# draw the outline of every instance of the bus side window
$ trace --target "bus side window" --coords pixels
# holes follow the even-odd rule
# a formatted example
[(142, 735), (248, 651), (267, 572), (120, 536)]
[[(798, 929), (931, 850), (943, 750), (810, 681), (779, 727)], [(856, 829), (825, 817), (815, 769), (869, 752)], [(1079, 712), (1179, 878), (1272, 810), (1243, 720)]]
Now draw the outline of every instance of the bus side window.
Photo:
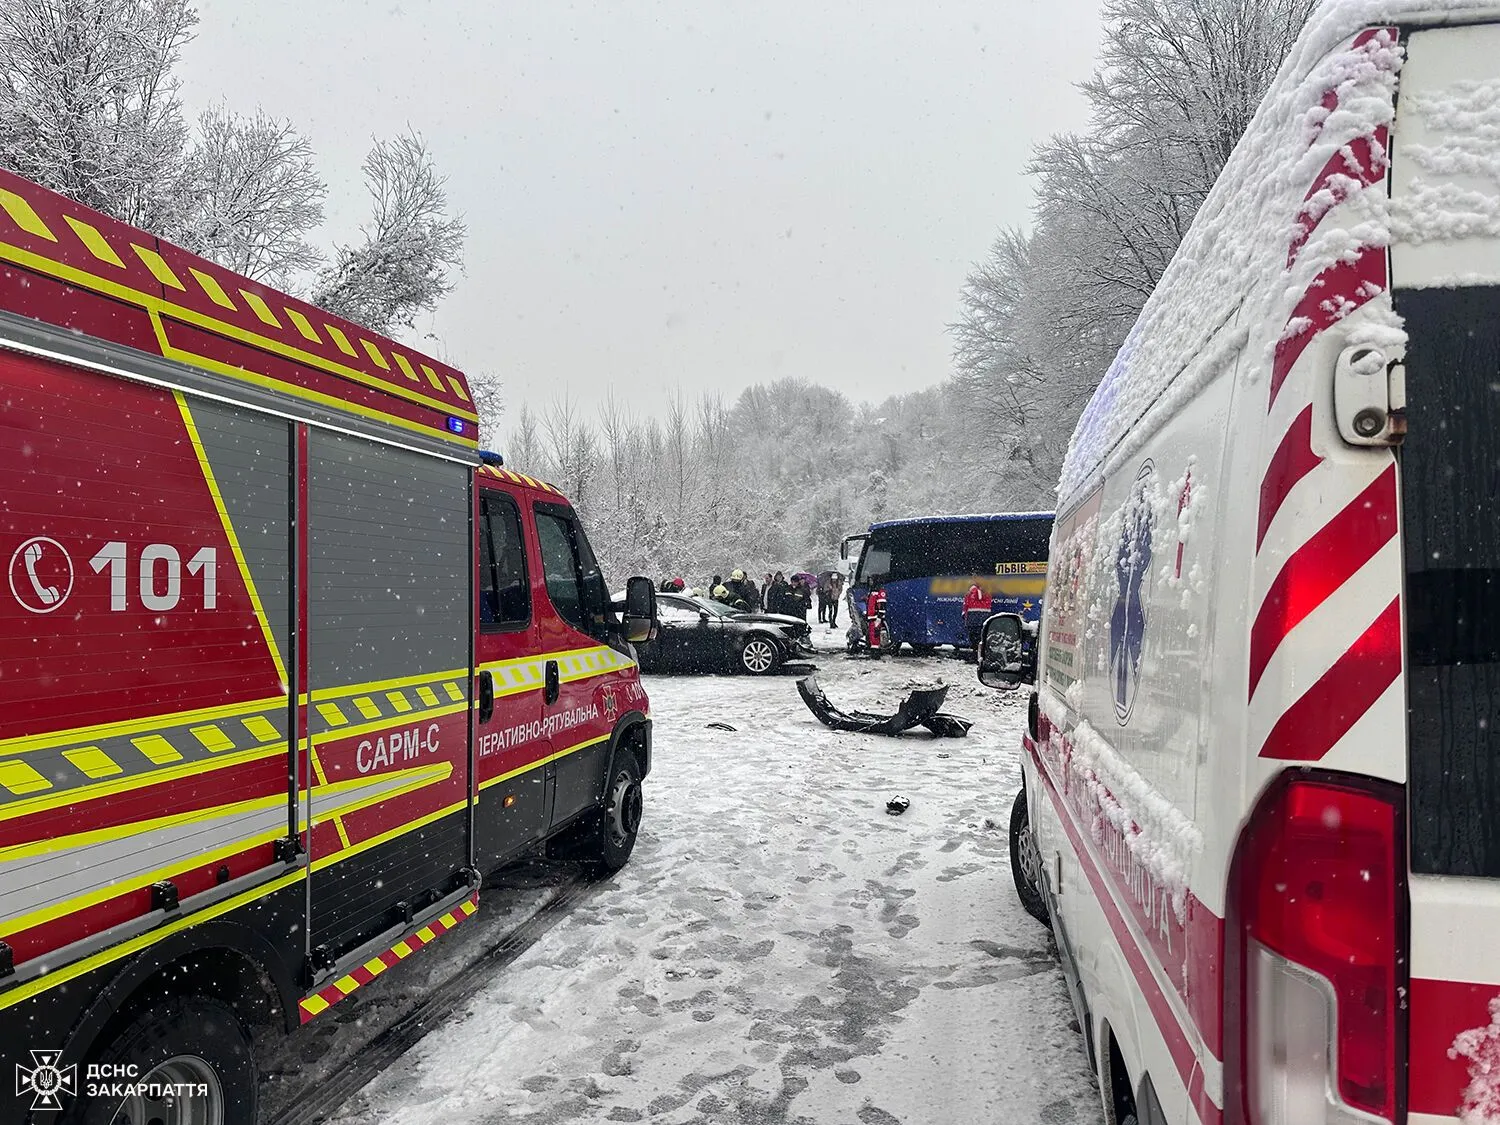
[(531, 618), (530, 588), (527, 580), (524, 542), (521, 531), (519, 511), (514, 501), (502, 493), (487, 491), (481, 495), (481, 524), (479, 530), (481, 545), (480, 604), (481, 625), (484, 631), (509, 631), (527, 627)]

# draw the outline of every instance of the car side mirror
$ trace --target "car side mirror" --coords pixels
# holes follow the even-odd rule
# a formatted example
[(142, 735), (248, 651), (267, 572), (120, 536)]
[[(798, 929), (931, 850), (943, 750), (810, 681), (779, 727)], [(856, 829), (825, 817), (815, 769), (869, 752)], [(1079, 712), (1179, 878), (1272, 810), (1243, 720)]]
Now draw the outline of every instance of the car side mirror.
[(708, 611), (699, 609), (699, 618), (701, 626), (709, 623), (711, 619), (711, 615)]
[(657, 608), (655, 587), (649, 578), (637, 576), (627, 579), (622, 627), (625, 639), (631, 643), (643, 643), (651, 639), (657, 624)]
[(980, 637), (978, 678), (987, 686), (1001, 688), (1013, 688), (1025, 683), (1035, 683), (1034, 645), (1028, 647), (1027, 642), (1031, 635), (1021, 617), (1013, 613), (1002, 613), (991, 616), (984, 624)]

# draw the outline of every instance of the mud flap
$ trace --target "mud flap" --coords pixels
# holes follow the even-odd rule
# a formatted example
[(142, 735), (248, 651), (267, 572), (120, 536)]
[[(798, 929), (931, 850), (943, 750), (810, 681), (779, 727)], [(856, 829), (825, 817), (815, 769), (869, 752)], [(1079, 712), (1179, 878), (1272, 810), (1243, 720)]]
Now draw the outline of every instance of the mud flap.
[(821, 722), (832, 729), (857, 733), (869, 733), (893, 736), (920, 726), (926, 728), (938, 737), (965, 737), (972, 725), (968, 719), (940, 712), (948, 691), (947, 685), (914, 690), (900, 705), (895, 713), (887, 715), (859, 711), (845, 712), (834, 707), (828, 700), (813, 674), (798, 680), (797, 685), (803, 701)]

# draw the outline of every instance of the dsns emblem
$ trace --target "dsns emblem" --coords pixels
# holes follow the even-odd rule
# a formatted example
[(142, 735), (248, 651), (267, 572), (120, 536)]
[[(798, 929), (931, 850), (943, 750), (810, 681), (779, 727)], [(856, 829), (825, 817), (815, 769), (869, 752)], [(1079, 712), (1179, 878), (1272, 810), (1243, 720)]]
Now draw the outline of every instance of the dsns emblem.
[(1153, 462), (1148, 459), (1141, 466), (1124, 509), (1121, 536), (1115, 564), (1118, 592), (1110, 624), (1109, 666), (1117, 721), (1121, 725), (1128, 723), (1139, 684), (1139, 674), (1147, 623), (1146, 614), (1152, 553), (1152, 514), (1150, 504), (1150, 484), (1155, 472)]
[(62, 1096), (76, 1094), (76, 1064), (58, 1065), (63, 1052), (56, 1050), (34, 1051), (30, 1053), (33, 1064), (30, 1068), (17, 1063), (16, 1072), (16, 1091), (18, 1096), (32, 1095), (31, 1111), (56, 1111), (62, 1108)]

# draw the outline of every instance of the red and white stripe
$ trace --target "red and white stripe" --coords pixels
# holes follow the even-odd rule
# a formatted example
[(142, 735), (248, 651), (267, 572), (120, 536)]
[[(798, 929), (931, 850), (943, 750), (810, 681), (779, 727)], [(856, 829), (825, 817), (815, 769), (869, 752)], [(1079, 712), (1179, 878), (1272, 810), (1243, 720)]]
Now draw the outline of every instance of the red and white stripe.
[[(1367, 716), (1398, 679), (1401, 669), (1400, 573), (1397, 482), (1393, 459), (1379, 456), (1336, 457), (1318, 450), (1320, 417), (1314, 403), (1316, 385), (1297, 377), (1304, 356), (1309, 366), (1329, 360), (1315, 345), (1323, 333), (1389, 292), (1388, 253), (1384, 246), (1369, 246), (1319, 272), (1296, 305), (1275, 351), (1270, 380), (1267, 425), (1269, 453), (1260, 483), (1248, 685), (1251, 739), (1261, 758), (1319, 763)], [(1341, 204), (1365, 189), (1383, 190), (1388, 170), (1388, 128), (1383, 125), (1342, 145), (1312, 184), (1296, 219), (1287, 265), (1294, 266), (1320, 224)], [(1355, 39), (1349, 50), (1377, 54), (1398, 34), (1394, 29), (1370, 29)], [(1339, 106), (1339, 92), (1331, 91), (1322, 104), (1332, 114)]]

